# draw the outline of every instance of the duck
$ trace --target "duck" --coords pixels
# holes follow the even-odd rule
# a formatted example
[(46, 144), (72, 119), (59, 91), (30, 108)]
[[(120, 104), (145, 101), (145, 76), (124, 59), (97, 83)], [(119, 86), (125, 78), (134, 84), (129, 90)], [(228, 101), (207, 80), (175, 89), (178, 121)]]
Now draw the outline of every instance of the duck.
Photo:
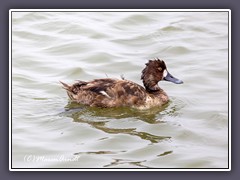
[(145, 64), (146, 66), (142, 71), (141, 79), (143, 82), (143, 86), (122, 77), (121, 79), (107, 78), (95, 79), (91, 81), (87, 81), (77, 80), (74, 84), (70, 85), (60, 81), (67, 93), (71, 101), (84, 105), (95, 107), (107, 108), (120, 107), (129, 107), (139, 109), (148, 109), (156, 106), (160, 107), (168, 103), (169, 99), (168, 95), (164, 90), (159, 87), (158, 83), (163, 80), (171, 82), (177, 84), (181, 84), (184, 82), (178, 79), (173, 76), (168, 72), (167, 67), (164, 61), (157, 58), (149, 61)]

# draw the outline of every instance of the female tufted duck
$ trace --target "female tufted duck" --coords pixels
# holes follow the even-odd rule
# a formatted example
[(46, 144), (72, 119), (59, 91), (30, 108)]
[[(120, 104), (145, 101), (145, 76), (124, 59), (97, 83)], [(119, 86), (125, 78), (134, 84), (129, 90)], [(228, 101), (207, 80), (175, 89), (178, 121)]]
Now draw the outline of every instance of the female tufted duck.
[(98, 107), (121, 107), (126, 106), (135, 108), (140, 109), (147, 109), (156, 106), (161, 106), (167, 103), (169, 99), (167, 95), (158, 85), (158, 81), (164, 80), (179, 84), (184, 82), (178, 79), (177, 79), (170, 74), (167, 70), (166, 63), (162, 60), (157, 59), (155, 60), (149, 60), (142, 72), (141, 78), (143, 81), (144, 87), (141, 86), (131, 81), (122, 79), (114, 79), (108, 78), (100, 79), (96, 79), (90, 82), (80, 81), (71, 85), (61, 82), (63, 84), (63, 88), (67, 90), (67, 94), (71, 100), (81, 104)]

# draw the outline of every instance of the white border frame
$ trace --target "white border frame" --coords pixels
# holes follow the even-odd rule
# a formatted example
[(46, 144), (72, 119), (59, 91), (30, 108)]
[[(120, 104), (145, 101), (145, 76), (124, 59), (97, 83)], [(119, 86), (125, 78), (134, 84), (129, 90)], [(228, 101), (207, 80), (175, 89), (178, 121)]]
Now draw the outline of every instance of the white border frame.
[[(9, 170), (12, 171), (231, 171), (231, 10), (229, 9), (10, 9), (9, 12)], [(229, 168), (223, 169), (215, 169), (211, 168), (207, 169), (189, 169), (185, 168), (181, 169), (177, 168), (161, 169), (162, 168), (156, 169), (145, 169), (141, 168), (137, 169), (131, 168), (133, 169), (107, 169), (109, 168), (104, 169), (100, 168), (98, 169), (94, 168), (82, 169), (81, 168), (77, 169), (65, 168), (66, 169), (58, 168), (32, 168), (34, 169), (28, 168), (12, 168), (12, 131), (11, 127), (12, 123), (12, 12), (24, 12), (22, 11), (35, 12), (33, 11), (44, 12), (50, 11), (53, 12), (65, 12), (69, 11), (76, 12), (86, 12), (90, 11), (97, 12), (106, 12), (110, 11), (127, 12), (134, 12), (138, 11), (145, 12), (161, 12), (159, 11), (166, 12), (172, 12), (170, 11), (181, 12), (185, 11), (188, 12), (218, 12), (223, 11), (228, 12), (229, 17), (228, 20), (228, 31), (229, 39), (228, 43), (229, 47), (228, 52), (228, 74), (229, 78), (228, 97), (229, 100), (228, 105), (228, 129), (229, 133), (228, 137), (229, 143), (229, 157), (228, 155), (229, 160), (228, 165), (229, 163)]]

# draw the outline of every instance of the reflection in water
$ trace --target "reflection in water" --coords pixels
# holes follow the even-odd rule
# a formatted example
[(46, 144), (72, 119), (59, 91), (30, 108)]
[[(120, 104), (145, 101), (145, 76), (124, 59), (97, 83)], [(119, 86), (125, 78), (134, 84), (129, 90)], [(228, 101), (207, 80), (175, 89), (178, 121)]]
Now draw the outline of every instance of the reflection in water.
[(77, 104), (78, 103), (70, 103), (65, 107), (66, 111), (71, 111), (73, 110), (82, 114), (90, 113), (92, 117), (100, 119), (99, 118), (101, 117), (105, 119), (115, 119), (132, 118), (142, 120), (148, 123), (152, 124), (159, 123), (159, 121), (156, 121), (156, 115), (159, 115), (158, 119), (162, 119), (161, 116), (162, 115), (158, 113), (162, 111), (169, 105), (164, 105), (166, 106), (159, 108), (159, 107), (148, 109), (150, 110), (139, 110), (126, 107), (120, 108), (107, 108), (89, 107), (85, 106)]
[(170, 103), (160, 108), (158, 107), (152, 108), (148, 110), (138, 110), (126, 107), (122, 108), (106, 108), (90, 107), (71, 102), (66, 105), (64, 115), (72, 118), (74, 122), (86, 123), (97, 129), (105, 132), (111, 134), (127, 134), (140, 137), (141, 139), (149, 141), (152, 143), (157, 143), (163, 140), (167, 140), (171, 138), (170, 136), (158, 136), (145, 132), (137, 131), (136, 128), (111, 128), (106, 125), (109, 121), (119, 119), (127, 119), (131, 120), (142, 121), (146, 123), (153, 124), (165, 123), (162, 117), (167, 114), (168, 115), (176, 116), (176, 113), (179, 109), (176, 104)]
[[(182, 108), (183, 104), (182, 102), (178, 103), (175, 99), (174, 102), (171, 102), (161, 108), (157, 107), (146, 110), (138, 110), (126, 107), (122, 108), (105, 108), (91, 107), (78, 104), (73, 102), (69, 102), (65, 107), (65, 112), (62, 113), (62, 115), (72, 118), (74, 122), (82, 123), (86, 123), (90, 125), (94, 128), (102, 131), (109, 134), (126, 134), (138, 137), (142, 139), (150, 142), (150, 144), (155, 144), (160, 143), (163, 141), (169, 141), (171, 138), (171, 136), (161, 136), (152, 134), (148, 132), (141, 131), (137, 131), (137, 126), (139, 121), (150, 125), (153, 124), (160, 124), (158, 125), (168, 123), (164, 121), (164, 116), (178, 116), (178, 111)], [(132, 166), (142, 168), (151, 168), (142, 164), (147, 161), (145, 160), (140, 161), (125, 159), (117, 158), (113, 158), (112, 162), (104, 166), (105, 168), (121, 166)], [(89, 154), (94, 155), (115, 155), (125, 153), (128, 151), (124, 150), (118, 151), (104, 150), (99, 151), (95, 151), (77, 152), (73, 155)], [(133, 127), (128, 127), (128, 124), (122, 128), (116, 127), (117, 125), (115, 123), (114, 127), (109, 127), (109, 123), (115, 121), (122, 121), (127, 120), (127, 122), (132, 122), (136, 123), (136, 127), (134, 123)], [(160, 157), (174, 153), (171, 149), (167, 151), (162, 153), (156, 156)]]
[[(93, 151), (95, 152), (91, 151), (89, 152), (82, 152), (74, 153), (74, 155), (87, 154), (116, 154), (120, 152), (106, 151)], [(119, 151), (122, 152), (127, 152), (125, 151)]]
[(172, 152), (174, 151), (167, 151), (157, 156), (164, 156), (170, 154), (174, 153)]
[(142, 161), (138, 161), (126, 160), (118, 159), (114, 159), (114, 161), (109, 164), (104, 166), (106, 168), (115, 166), (127, 164), (136, 166), (142, 168), (150, 168), (150, 167), (142, 165), (143, 162), (146, 162), (146, 160)]
[[(75, 114), (71, 112), (78, 112), (80, 116), (80, 114), (87, 114), (92, 116), (93, 117), (98, 119), (102, 117), (104, 119), (115, 119), (132, 118), (144, 121), (145, 122), (151, 124), (155, 124), (162, 123), (163, 121), (163, 116), (167, 115), (170, 116), (179, 116), (179, 111), (184, 107), (184, 103), (178, 99), (174, 99), (174, 102), (171, 102), (171, 101), (167, 104), (161, 107), (154, 107), (150, 109), (144, 110), (140, 110), (127, 107), (107, 108), (90, 107), (73, 102), (69, 102), (65, 107), (66, 113)], [(75, 118), (72, 119), (76, 120)]]

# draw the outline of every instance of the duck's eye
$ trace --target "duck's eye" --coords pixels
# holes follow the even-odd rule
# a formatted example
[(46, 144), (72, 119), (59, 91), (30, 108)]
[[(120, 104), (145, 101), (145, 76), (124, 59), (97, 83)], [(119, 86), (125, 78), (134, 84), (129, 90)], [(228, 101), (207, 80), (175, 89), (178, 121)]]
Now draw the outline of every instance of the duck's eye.
[(160, 67), (157, 69), (160, 71), (162, 71), (162, 68)]

